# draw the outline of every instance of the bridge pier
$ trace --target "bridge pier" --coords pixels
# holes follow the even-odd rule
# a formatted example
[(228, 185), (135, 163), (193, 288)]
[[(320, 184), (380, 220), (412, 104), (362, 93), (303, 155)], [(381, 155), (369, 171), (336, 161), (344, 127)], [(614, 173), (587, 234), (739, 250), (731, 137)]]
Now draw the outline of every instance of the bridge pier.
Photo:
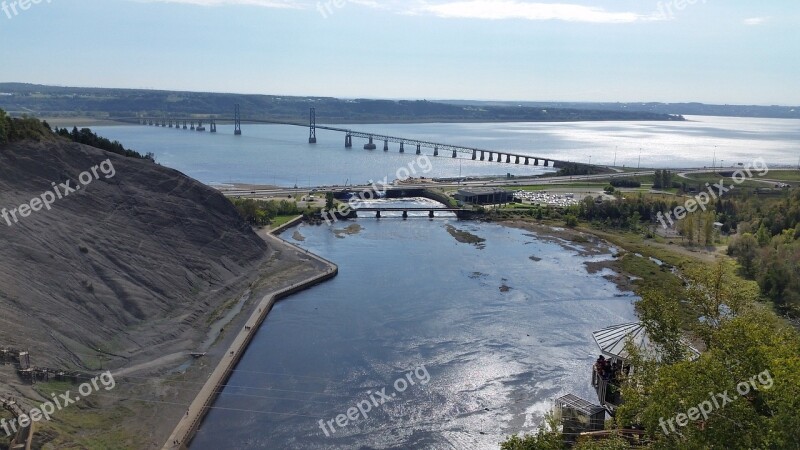
[(183, 127), (181, 127), (185, 130), (187, 130), (187, 121), (184, 120), (183, 123)]
[(435, 157), (439, 156), (439, 154), (438, 147), (434, 147), (434, 155)]
[(194, 131), (195, 129), (195, 125), (193, 121), (191, 122), (190, 123), (190, 130)]
[(364, 145), (364, 149), (367, 150), (374, 150), (377, 148), (373, 141), (373, 137), (371, 136), (369, 137), (369, 141), (368, 143)]
[(198, 121), (198, 125), (197, 126), (196, 131), (200, 132), (204, 132), (205, 131), (205, 127), (202, 125), (202, 121)]
[(511, 161), (511, 155), (506, 155), (507, 159), (506, 157), (506, 163), (510, 163)]
[(210, 133), (216, 133), (217, 131), (216, 124), (215, 120), (212, 119), (210, 125)]
[(352, 148), (352, 135), (348, 133), (345, 137), (345, 148)]
[(452, 158), (457, 158), (457, 154), (456, 150), (453, 150)]
[[(472, 160), (476, 160), (477, 156), (477, 151), (475, 150), (473, 150), (472, 156)], [(455, 154), (455, 151), (454, 152)]]
[(241, 124), (241, 116), (240, 105), (236, 103), (235, 107), (234, 122), (234, 135), (238, 136), (242, 135)]
[(385, 152), (389, 151), (389, 149), (388, 140), (384, 140), (384, 147), (383, 151), (385, 151)]
[(168, 123), (168, 127), (171, 128), (173, 128), (173, 121), (170, 119)]
[(376, 218), (379, 219), (381, 218), (381, 212), (379, 209), (376, 213)]
[(317, 144), (316, 131), (316, 113), (315, 108), (311, 107), (310, 110), (309, 136), (309, 144)]
[(489, 152), (489, 157), (488, 161), (491, 162), (493, 162), (493, 153), (491, 152)]
[(549, 160), (545, 160), (544, 162), (544, 166), (546, 167), (550, 167), (549, 166), (550, 161)]
[(419, 155), (421, 155), (421, 145), (419, 144), (417, 144), (416, 150), (416, 154)]
[(434, 215), (434, 211), (432, 210), (430, 211), (429, 212), (429, 218), (431, 218), (431, 219), (435, 217)]
[(534, 164), (535, 166), (539, 166), (539, 159), (537, 158), (534, 159)]
[(525, 157), (525, 165), (529, 165), (529, 158), (527, 157)]
[(481, 151), (480, 160), (482, 161), (486, 160), (485, 159), (484, 151)]
[(404, 143), (402, 142), (401, 141), (400, 146), (399, 153), (404, 153)]
[(403, 211), (402, 217), (403, 219), (407, 219), (408, 217), (408, 211)]

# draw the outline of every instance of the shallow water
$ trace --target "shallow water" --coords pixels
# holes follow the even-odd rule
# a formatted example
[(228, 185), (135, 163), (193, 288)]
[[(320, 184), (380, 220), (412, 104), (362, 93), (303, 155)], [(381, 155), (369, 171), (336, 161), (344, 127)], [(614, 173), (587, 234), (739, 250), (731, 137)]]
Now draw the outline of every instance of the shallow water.
[[(306, 239), (295, 243), (337, 263), (341, 269), (338, 278), (280, 302), (270, 314), (218, 401), (211, 411), (193, 443), (192, 449), (243, 448), (307, 449), (360, 448), (494, 449), (508, 434), (536, 428), (556, 397), (571, 392), (593, 401), (589, 372), (597, 351), (590, 332), (607, 326), (635, 320), (632, 295), (621, 292), (600, 273), (589, 275), (583, 263), (611, 256), (583, 256), (581, 246), (498, 225), (459, 221), (454, 218), (358, 219), (361, 230), (354, 234), (336, 233), (354, 222), (341, 222), (332, 227), (303, 225), (285, 232), (282, 237), (291, 241), (297, 231)], [(355, 421), (327, 437), (318, 422), (332, 420), (384, 388), (397, 396)], [(459, 243), (446, 230), (447, 224), (486, 239), (482, 246)], [(415, 372), (410, 378), (418, 382), (400, 393), (393, 387), (396, 380), (422, 366), (430, 381), (423, 385)]]

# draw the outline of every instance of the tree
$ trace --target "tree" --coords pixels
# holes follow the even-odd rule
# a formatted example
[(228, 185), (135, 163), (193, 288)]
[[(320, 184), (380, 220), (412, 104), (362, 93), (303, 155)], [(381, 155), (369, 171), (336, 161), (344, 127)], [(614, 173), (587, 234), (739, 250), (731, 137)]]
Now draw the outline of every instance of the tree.
[(4, 110), (0, 109), (0, 144), (4, 144), (8, 142), (9, 138), (8, 133), (9, 135), (9, 129), (10, 127), (9, 120)]
[(735, 256), (738, 263), (741, 267), (742, 271), (747, 277), (752, 279), (756, 274), (756, 260), (758, 253), (758, 243), (755, 237), (749, 233), (744, 233), (742, 236), (732, 242), (728, 249), (728, 253), (733, 256)]
[[(687, 274), (686, 288), (675, 294), (684, 310), (693, 311), (696, 317), (688, 325), (703, 339), (707, 350), (695, 361), (674, 358), (658, 360), (639, 354), (632, 348), (634, 370), (623, 386), (624, 403), (617, 412), (617, 424), (637, 424), (643, 426), (654, 448), (791, 448), (800, 438), (800, 419), (797, 414), (797, 400), (800, 396), (800, 334), (766, 309), (754, 306), (758, 294), (745, 282), (738, 282), (724, 263), (709, 269), (702, 268)], [(648, 334), (658, 337), (660, 328), (652, 328), (650, 321), (657, 323), (664, 317), (665, 321), (657, 326), (674, 333), (676, 300), (663, 301), (674, 294), (659, 292), (645, 292), (642, 301), (651, 309), (646, 312)], [(707, 406), (707, 414), (698, 414), (697, 405)], [(716, 393), (729, 395), (731, 402), (723, 401)], [(683, 414), (683, 422), (674, 419)], [(711, 398), (720, 401), (715, 405), (711, 403)]]
[(714, 242), (714, 229), (715, 215), (710, 211), (704, 213), (702, 217), (703, 221), (703, 231), (704, 241), (706, 246), (713, 246)]
[(763, 247), (768, 244), (771, 237), (768, 232), (765, 225), (762, 223), (759, 228), (756, 234), (756, 238), (759, 246)]
[(576, 216), (572, 214), (568, 214), (565, 218), (565, 225), (570, 228), (575, 228), (578, 224), (578, 220)]
[(500, 445), (501, 450), (563, 450), (566, 448), (564, 436), (558, 431), (559, 423), (552, 413), (545, 416), (545, 422), (536, 435), (528, 435), (521, 437), (514, 435)]
[(326, 192), (326, 205), (325, 207), (326, 211), (330, 211), (334, 209), (334, 195), (332, 192), (328, 192), (327, 194)]

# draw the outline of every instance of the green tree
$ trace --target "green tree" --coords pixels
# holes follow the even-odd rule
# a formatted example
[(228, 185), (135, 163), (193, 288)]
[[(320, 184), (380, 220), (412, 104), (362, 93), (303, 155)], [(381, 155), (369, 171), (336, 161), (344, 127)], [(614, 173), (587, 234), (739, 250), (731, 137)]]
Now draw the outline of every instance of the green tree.
[(326, 192), (326, 205), (325, 207), (326, 211), (330, 211), (334, 209), (334, 195), (332, 192), (328, 192), (327, 194)]
[(764, 247), (769, 243), (771, 237), (765, 225), (762, 223), (759, 228), (756, 234), (756, 238), (759, 246)]
[(9, 119), (4, 110), (0, 109), (0, 144), (6, 144), (9, 140), (9, 133), (10, 123)]
[(577, 217), (573, 214), (569, 214), (565, 216), (565, 225), (570, 228), (574, 228), (578, 225), (578, 221)]
[[(800, 439), (800, 419), (797, 414), (800, 391), (800, 335), (770, 311), (756, 306), (757, 292), (750, 283), (736, 280), (728, 264), (721, 263), (711, 268), (701, 268), (687, 273), (685, 286), (682, 291), (672, 294), (644, 292), (642, 302), (651, 309), (645, 311), (645, 324), (652, 336), (658, 337), (663, 329), (674, 335), (676, 306), (692, 312), (694, 317), (687, 327), (705, 343), (706, 350), (695, 362), (684, 359), (654, 359), (631, 350), (634, 370), (623, 386), (624, 403), (618, 411), (616, 420), (621, 424), (638, 424), (645, 428), (653, 448), (789, 448)], [(691, 409), (705, 403), (709, 410), (704, 416)], [(727, 393), (732, 400), (723, 402), (715, 393)], [(713, 406), (710, 402), (712, 395), (723, 405)], [(685, 415), (683, 426), (676, 419), (679, 413)], [(747, 392), (737, 393), (744, 382)], [(651, 321), (657, 323), (659, 328), (653, 328)]]
[(558, 431), (559, 427), (558, 421), (552, 413), (545, 416), (545, 422), (541, 429), (534, 435), (528, 435), (521, 437), (515, 434), (501, 444), (501, 450), (563, 450), (567, 448), (564, 436)]
[(747, 277), (752, 279), (756, 274), (756, 261), (758, 254), (759, 245), (755, 237), (749, 233), (744, 233), (742, 236), (734, 240), (729, 247), (728, 252), (730, 255), (735, 256), (738, 263), (741, 267), (742, 271)]

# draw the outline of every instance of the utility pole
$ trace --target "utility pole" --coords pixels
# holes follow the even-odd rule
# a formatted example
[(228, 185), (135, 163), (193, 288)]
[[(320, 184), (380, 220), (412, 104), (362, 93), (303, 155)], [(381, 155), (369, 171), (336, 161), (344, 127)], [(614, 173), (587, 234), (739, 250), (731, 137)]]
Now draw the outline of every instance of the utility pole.
[(716, 150), (717, 146), (715, 145), (714, 149), (712, 166), (712, 170), (715, 170), (716, 168)]

